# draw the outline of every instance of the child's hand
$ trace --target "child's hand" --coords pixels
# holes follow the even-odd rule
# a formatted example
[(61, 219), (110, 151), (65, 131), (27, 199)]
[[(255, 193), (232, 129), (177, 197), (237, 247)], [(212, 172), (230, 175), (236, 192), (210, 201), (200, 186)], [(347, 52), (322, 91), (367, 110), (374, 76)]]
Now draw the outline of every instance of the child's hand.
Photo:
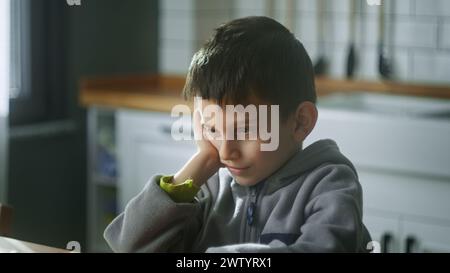
[(209, 155), (210, 159), (215, 159), (220, 165), (220, 160), (218, 151), (217, 150), (209, 140), (207, 135), (206, 134), (203, 129), (202, 123), (202, 119), (200, 114), (197, 110), (196, 112), (195, 110), (193, 120), (194, 136), (198, 148), (198, 152), (202, 154)]
[(218, 151), (206, 137), (203, 133), (200, 113), (195, 110), (193, 125), (194, 131), (194, 135), (198, 149), (197, 153), (193, 155), (185, 165), (175, 174), (173, 183), (178, 184), (182, 183), (188, 179), (192, 178), (195, 184), (199, 187), (207, 181), (210, 176), (214, 175), (223, 164), (221, 163)]

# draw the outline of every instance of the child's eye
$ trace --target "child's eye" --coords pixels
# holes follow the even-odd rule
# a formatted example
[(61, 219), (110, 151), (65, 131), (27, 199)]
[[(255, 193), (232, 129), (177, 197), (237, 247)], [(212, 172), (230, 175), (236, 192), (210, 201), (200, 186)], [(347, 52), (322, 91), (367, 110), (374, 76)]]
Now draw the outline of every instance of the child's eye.
[(209, 133), (215, 133), (216, 131), (214, 127), (211, 127), (203, 125), (203, 128)]

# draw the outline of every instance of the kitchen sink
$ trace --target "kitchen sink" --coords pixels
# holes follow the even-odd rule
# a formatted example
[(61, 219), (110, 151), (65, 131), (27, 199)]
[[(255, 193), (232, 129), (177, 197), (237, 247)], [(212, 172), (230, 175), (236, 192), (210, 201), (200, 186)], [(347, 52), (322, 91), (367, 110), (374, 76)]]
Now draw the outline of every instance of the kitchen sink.
[(410, 117), (419, 117), (445, 119), (450, 119), (450, 100), (446, 100), (409, 96), (405, 96), (382, 94), (377, 94), (365, 92), (356, 92), (354, 93), (338, 93), (320, 98), (319, 97), (318, 106), (329, 109), (338, 109), (350, 111), (375, 113), (380, 114)]

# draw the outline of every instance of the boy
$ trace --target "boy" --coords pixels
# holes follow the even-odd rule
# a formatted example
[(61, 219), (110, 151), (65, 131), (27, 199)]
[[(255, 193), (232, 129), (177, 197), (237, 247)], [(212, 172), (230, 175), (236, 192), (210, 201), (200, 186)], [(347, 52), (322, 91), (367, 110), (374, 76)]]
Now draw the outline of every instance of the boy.
[[(105, 238), (114, 251), (125, 252), (365, 252), (370, 237), (362, 222), (362, 192), (355, 169), (351, 162), (341, 154), (335, 142), (331, 140), (321, 140), (303, 149), (302, 143), (314, 127), (317, 117), (314, 75), (311, 61), (302, 44), (282, 25), (268, 17), (248, 17), (232, 21), (219, 27), (213, 36), (193, 58), (183, 93), (186, 98), (201, 97), (202, 106), (194, 115), (194, 127), (198, 152), (173, 176), (156, 175), (150, 180), (141, 193), (130, 201), (123, 212), (105, 230)], [(238, 104), (263, 106), (268, 104), (272, 110), (279, 106), (280, 113), (271, 110), (268, 118), (277, 123), (269, 123), (270, 129), (277, 130), (277, 149), (260, 149), (268, 140), (258, 135), (256, 139), (233, 139), (235, 130), (247, 136), (256, 127), (250, 117), (238, 118), (234, 124), (233, 115), (223, 114), (222, 121), (216, 117), (207, 119), (201, 112), (209, 105), (224, 110), (225, 106)], [(256, 128), (269, 125), (260, 120)]]

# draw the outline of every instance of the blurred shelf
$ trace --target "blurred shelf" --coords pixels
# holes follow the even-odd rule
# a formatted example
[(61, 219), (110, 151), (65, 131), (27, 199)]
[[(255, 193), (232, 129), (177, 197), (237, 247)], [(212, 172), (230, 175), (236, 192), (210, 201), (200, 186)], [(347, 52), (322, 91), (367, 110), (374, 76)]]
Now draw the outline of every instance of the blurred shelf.
[(88, 111), (88, 153), (89, 157), (88, 162), (89, 177), (88, 188), (88, 224), (87, 228), (88, 236), (88, 247), (87, 252), (111, 252), (106, 242), (103, 237), (103, 233), (108, 224), (117, 216), (117, 162), (115, 148), (115, 109), (99, 107), (91, 107)]

